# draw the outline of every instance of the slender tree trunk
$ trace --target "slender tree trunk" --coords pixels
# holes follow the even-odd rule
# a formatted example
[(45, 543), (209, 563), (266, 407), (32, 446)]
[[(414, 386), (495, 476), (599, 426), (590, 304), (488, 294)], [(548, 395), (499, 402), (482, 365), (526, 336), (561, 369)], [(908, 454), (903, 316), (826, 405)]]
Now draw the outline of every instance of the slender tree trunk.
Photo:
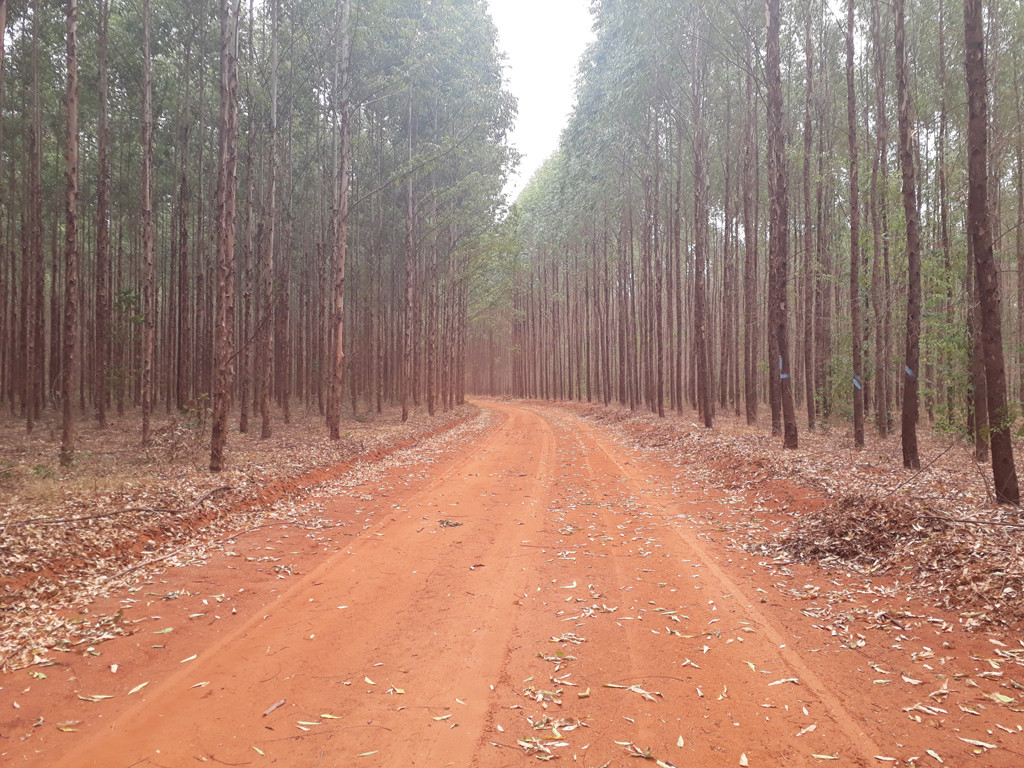
[(798, 447), (798, 433), (795, 419), (788, 333), (787, 284), (788, 260), (788, 188), (783, 120), (783, 105), (779, 40), (780, 23), (779, 10), (780, 0), (768, 0), (768, 13), (766, 61), (766, 77), (768, 89), (768, 144), (770, 211), (769, 255), (770, 275), (769, 326), (776, 343), (779, 371), (779, 386), (784, 432), (784, 446), (793, 450)]
[(275, 305), (274, 286), (274, 260), (277, 211), (276, 207), (278, 128), (278, 25), (279, 5), (278, 0), (271, 0), (271, 91), (269, 153), (267, 176), (267, 200), (262, 227), (260, 273), (260, 304), (262, 308), (260, 339), (261, 375), (260, 392), (261, 440), (268, 439), (272, 436), (271, 395), (274, 354), (274, 339), (272, 319)]
[[(1017, 277), (1017, 300), (1018, 388), (1018, 400), (1024, 404), (1024, 230), (1019, 224), (1015, 228), (1015, 242)], [(1020, 77), (1019, 65), (1015, 57), (1014, 83), (1017, 121), (1015, 143), (1015, 172), (1017, 199), (1017, 222), (1024, 222), (1024, 113), (1021, 108)]]
[[(409, 399), (412, 380), (413, 332), (413, 297), (415, 266), (415, 253), (414, 222), (415, 210), (413, 194), (413, 180), (411, 170), (406, 182), (405, 250), (405, 292), (402, 346), (400, 357), (401, 363), (401, 392), (402, 422), (408, 421), (409, 416)], [(413, 140), (413, 115), (412, 96), (410, 91), (408, 102), (408, 157), (411, 167)]]
[(708, 360), (706, 288), (709, 238), (708, 169), (708, 130), (706, 120), (706, 85), (708, 64), (703, 42), (703, 32), (698, 10), (694, 48), (693, 71), (694, 171), (694, 220), (695, 224), (694, 277), (694, 351), (696, 358), (696, 382), (698, 411), (706, 429), (712, 427), (712, 410)]
[(78, 56), (77, 49), (78, 7), (77, 0), (67, 0), (66, 30), (67, 74), (66, 114), (67, 122), (65, 222), (65, 264), (64, 329), (61, 372), (62, 432), (60, 459), (62, 466), (71, 465), (75, 450), (75, 433), (73, 401), (73, 388), (77, 380), (77, 347), (79, 332), (79, 312), (78, 195), (79, 178), (78, 123)]
[(886, 218), (888, 175), (888, 117), (885, 99), (886, 62), (888, 49), (883, 31), (879, 0), (871, 0), (871, 18), (873, 49), (873, 72), (876, 85), (876, 145), (873, 162), (871, 182), (872, 260), (872, 302), (874, 306), (875, 366), (875, 405), (876, 427), (880, 436), (888, 435), (890, 422), (890, 377), (886, 341), (887, 296), (884, 292), (883, 255), (887, 234), (884, 239), (882, 222)]
[(859, 173), (856, 112), (856, 97), (854, 73), (855, 0), (847, 0), (846, 56), (847, 106), (847, 127), (849, 139), (850, 219), (850, 304), (852, 331), (853, 397), (854, 441), (857, 447), (864, 446), (864, 389), (862, 341), (862, 325), (859, 286), (860, 278), (860, 236)]
[(902, 419), (902, 443), (904, 467), (920, 468), (916, 431), (918, 420), (919, 345), (921, 322), (921, 268), (919, 223), (915, 181), (914, 155), (905, 33), (904, 0), (894, 0), (895, 24), (895, 47), (897, 74), (900, 157), (902, 176), (902, 192), (906, 224), (908, 272), (907, 320)]
[(811, 202), (812, 122), (813, 78), (814, 64), (812, 34), (813, 2), (809, 2), (805, 24), (806, 85), (803, 142), (804, 153), (803, 162), (804, 244), (804, 376), (808, 429), (813, 430), (816, 424), (816, 396), (814, 358), (814, 330), (815, 314), (814, 309), (815, 281), (813, 251), (813, 214)]
[(97, 186), (96, 235), (95, 322), (96, 348), (95, 378), (93, 384), (95, 396), (96, 418), (100, 428), (106, 428), (106, 413), (108, 402), (108, 368), (110, 352), (109, 229), (109, 187), (110, 169), (109, 165), (108, 88), (108, 63), (107, 58), (109, 19), (109, 0), (100, 0), (99, 10), (97, 52), (98, 65), (97, 94), (98, 123), (97, 132), (98, 171)]
[(40, 0), (32, 0), (32, 114), (29, 137), (29, 199), (27, 252), (23, 258), (22, 283), (23, 287), (22, 318), (26, 371), (24, 380), (23, 401), (27, 433), (31, 433), (39, 415), (41, 369), (39, 365), (38, 349), (41, 343), (38, 318), (41, 317), (42, 289), (42, 214), (41, 167), (42, 161), (40, 71)]
[(340, 42), (338, 53), (336, 86), (339, 115), (339, 153), (332, 267), (331, 330), (333, 345), (331, 357), (327, 424), (331, 440), (340, 440), (340, 413), (343, 396), (344, 350), (345, 289), (349, 195), (350, 116), (349, 111), (350, 88), (349, 73), (349, 29), (350, 7), (349, 0), (338, 0), (337, 8)]
[[(945, 300), (946, 323), (949, 328), (954, 327), (952, 252), (949, 230), (949, 210), (946, 156), (948, 137), (948, 123), (946, 93), (947, 89), (944, 20), (944, 2), (940, 0), (938, 10), (938, 41), (940, 101), (939, 108), (939, 134), (937, 144), (937, 162), (940, 237), (945, 278), (947, 285)], [(946, 421), (952, 424), (954, 417), (953, 385), (947, 379), (945, 391)]]
[(754, 167), (756, 163), (756, 147), (754, 135), (754, 122), (755, 106), (753, 96), (754, 78), (749, 67), (750, 59), (748, 48), (748, 74), (746, 78), (746, 114), (744, 136), (743, 220), (744, 238), (744, 311), (745, 315), (744, 348), (744, 395), (746, 422), (751, 425), (757, 422), (757, 382), (756, 369), (757, 347), (757, 308), (756, 304), (757, 278), (757, 233), (754, 223)]
[(1020, 497), (1011, 441), (1011, 420), (1008, 408), (1003, 352), (998, 275), (993, 253), (993, 239), (988, 208), (988, 171), (987, 167), (988, 127), (987, 77), (983, 30), (982, 0), (964, 0), (964, 15), (967, 93), (968, 103), (968, 232), (974, 247), (974, 261), (981, 315), (981, 327), (986, 375), (989, 428), (995, 495), (1000, 503), (1019, 504)]
[(141, 395), (142, 405), (142, 445), (149, 445), (151, 438), (151, 418), (153, 407), (154, 350), (156, 321), (155, 308), (154, 230), (152, 197), (153, 177), (153, 138), (151, 21), (150, 0), (143, 0), (142, 8), (143, 20), (143, 69), (142, 128), (142, 228), (144, 272), (143, 279), (143, 338)]
[[(15, 262), (12, 247), (9, 263), (5, 257), (6, 244), (5, 235), (9, 235), (10, 227), (5, 233), (4, 220), (4, 188), (0, 183), (0, 406), (6, 396), (9, 400), (13, 416), (15, 400), (12, 358), (17, 346), (17, 334), (14, 321), (16, 309)], [(0, 0), (0, 146), (3, 146), (4, 69), (5, 61), (7, 0)], [(3, 165), (0, 161), (0, 179), (2, 179)]]
[(217, 296), (214, 347), (215, 366), (212, 416), (210, 470), (217, 473), (223, 469), (231, 400), (234, 387), (234, 260), (236, 213), (236, 193), (238, 82), (238, 23), (240, 0), (221, 0), (220, 11), (221, 27), (220, 82), (220, 129), (217, 190)]

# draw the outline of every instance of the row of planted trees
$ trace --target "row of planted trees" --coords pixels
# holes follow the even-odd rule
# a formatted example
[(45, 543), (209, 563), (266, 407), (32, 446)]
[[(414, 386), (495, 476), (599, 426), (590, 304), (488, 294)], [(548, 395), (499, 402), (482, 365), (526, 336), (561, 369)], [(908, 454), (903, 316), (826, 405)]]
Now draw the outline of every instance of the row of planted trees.
[[(867, 418), (882, 437), (900, 425), (906, 466), (920, 467), (916, 431), (920, 412), (932, 423), (973, 435), (979, 458), (992, 457), (997, 497), (1018, 500), (1010, 439), (1024, 388), (1024, 127), (1021, 61), (1024, 19), (1017, 3), (982, 2), (849, 0), (843, 8), (817, 0), (787, 5), (781, 14), (777, 0), (728, 6), (691, 2), (603, 0), (595, 5), (596, 39), (581, 62), (577, 105), (557, 153), (531, 181), (508, 221), (520, 240), (502, 276), (508, 288), (484, 306), (471, 342), (474, 359), (495, 358), (490, 367), (474, 366), (474, 388), (531, 397), (612, 400), (658, 412), (694, 407), (709, 428), (717, 411), (732, 411), (754, 423), (761, 403), (770, 403), (773, 429), (796, 447), (798, 410), (808, 428), (837, 419), (851, 420), (855, 444), (863, 445)], [(1002, 329), (1013, 343), (1004, 371)]]
[(262, 437), (270, 437), (274, 418), (289, 419), (292, 405), (319, 409), (336, 438), (342, 409), (381, 409), (387, 404), (449, 408), (463, 398), (470, 287), (495, 220), (510, 154), (505, 142), (515, 105), (502, 86), (495, 31), (483, 5), (473, 0), (262, 0), (171, 0), (167, 2), (0, 0), (0, 191), (0, 400), (31, 429), (50, 407), (62, 413), (64, 461), (74, 456), (76, 419), (93, 418), (105, 426), (108, 410), (140, 409), (142, 442), (149, 441), (153, 412), (213, 408), (212, 468), (220, 469), (232, 404), (244, 433), (258, 417)]

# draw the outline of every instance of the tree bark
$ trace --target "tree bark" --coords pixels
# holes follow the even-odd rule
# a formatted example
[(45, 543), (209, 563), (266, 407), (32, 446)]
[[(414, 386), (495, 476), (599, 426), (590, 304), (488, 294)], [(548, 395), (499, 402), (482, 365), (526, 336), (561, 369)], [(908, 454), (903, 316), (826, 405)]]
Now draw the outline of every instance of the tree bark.
[(260, 334), (261, 381), (260, 392), (261, 440), (269, 439), (272, 435), (271, 394), (274, 353), (274, 337), (271, 319), (274, 315), (275, 298), (274, 293), (274, 263), (277, 210), (276, 198), (277, 182), (278, 118), (278, 23), (279, 5), (278, 0), (271, 0), (271, 93), (267, 180), (267, 199), (263, 222), (260, 229), (263, 236), (260, 240), (260, 304), (262, 312)]
[(791, 449), (798, 448), (798, 433), (795, 419), (788, 333), (787, 285), (789, 224), (788, 219), (788, 187), (783, 120), (783, 105), (779, 40), (780, 25), (779, 0), (767, 0), (768, 14), (766, 60), (766, 76), (768, 91), (768, 148), (770, 211), (769, 252), (770, 275), (769, 280), (769, 325), (771, 334), (775, 338), (778, 357), (778, 381), (784, 430), (784, 447)]
[(815, 286), (814, 260), (812, 256), (814, 239), (813, 232), (813, 214), (811, 204), (812, 122), (813, 70), (814, 64), (812, 34), (813, 3), (809, 2), (805, 27), (805, 43), (806, 77), (803, 143), (804, 155), (803, 159), (804, 247), (804, 379), (808, 429), (813, 430), (816, 424), (816, 396), (814, 356)]
[(755, 165), (757, 161), (754, 133), (755, 109), (753, 94), (754, 79), (750, 69), (750, 59), (748, 46), (748, 73), (746, 79), (746, 116), (744, 134), (744, 174), (742, 207), (744, 238), (744, 306), (745, 320), (744, 343), (744, 397), (746, 421), (749, 426), (757, 422), (757, 323), (757, 233), (755, 225), (754, 206)]
[(854, 70), (855, 0), (847, 0), (846, 52), (847, 114), (847, 128), (849, 140), (850, 267), (850, 305), (852, 332), (853, 400), (854, 442), (856, 447), (864, 447), (864, 389), (862, 339), (862, 323), (859, 288), (860, 276), (860, 230), (859, 171), (857, 135), (855, 76)]
[(220, 11), (221, 29), (220, 78), (220, 131), (218, 164), (216, 253), (217, 261), (217, 296), (214, 347), (215, 366), (211, 434), (210, 470), (217, 473), (223, 469), (229, 417), (234, 381), (234, 259), (236, 216), (236, 193), (238, 81), (238, 34), (239, 0), (221, 0)]
[(75, 456), (75, 432), (73, 400), (73, 389), (77, 379), (78, 368), (77, 347), (79, 331), (79, 312), (78, 194), (79, 178), (78, 118), (78, 7), (77, 0), (67, 0), (66, 27), (66, 49), (67, 53), (66, 98), (67, 135), (66, 158), (65, 235), (65, 271), (64, 326), (61, 374), (62, 434), (60, 461), (63, 466), (69, 466)]
[(153, 220), (153, 135), (151, 25), (150, 0), (142, 0), (143, 28), (142, 165), (142, 238), (143, 260), (143, 342), (141, 391), (142, 413), (142, 444), (149, 446), (151, 439), (151, 418), (153, 406), (153, 395), (155, 328), (156, 324), (155, 307), (154, 225)]
[(974, 246), (974, 261), (981, 315), (981, 328), (986, 376), (989, 429), (995, 496), (999, 503), (1019, 504), (1020, 497), (1011, 441), (1012, 422), (1008, 409), (1003, 351), (998, 276), (993, 254), (993, 238), (988, 207), (988, 178), (987, 159), (988, 137), (988, 99), (982, 4), (981, 0), (964, 0), (965, 56), (968, 108), (968, 232)]
[(911, 118), (905, 31), (904, 0), (894, 0), (895, 26), (895, 49), (897, 73), (899, 133), (900, 145), (899, 152), (902, 176), (902, 193), (906, 223), (908, 278), (906, 336), (901, 441), (904, 466), (917, 469), (920, 465), (916, 432), (918, 420), (919, 349), (921, 324), (921, 269), (919, 219), (915, 182), (914, 153)]
[(696, 371), (696, 388), (698, 411), (706, 429), (712, 427), (712, 409), (708, 361), (706, 287), (709, 237), (708, 168), (708, 131), (706, 119), (706, 85), (708, 64), (703, 42), (703, 34), (698, 20), (695, 35), (693, 69), (694, 173), (694, 215), (695, 229), (694, 272), (694, 348)]
[(349, 201), (349, 182), (350, 122), (349, 105), (350, 93), (349, 70), (349, 29), (350, 7), (349, 0), (338, 0), (337, 7), (340, 42), (338, 52), (336, 86), (337, 108), (339, 112), (339, 158), (335, 197), (336, 201), (332, 266), (331, 271), (331, 330), (333, 345), (331, 352), (327, 423), (330, 439), (340, 440), (340, 413), (343, 396), (344, 352), (345, 286), (347, 251), (347, 236)]
[(109, 181), (110, 177), (109, 154), (108, 81), (108, 58), (109, 0), (100, 0), (97, 51), (98, 68), (97, 89), (98, 124), (97, 129), (98, 172), (97, 185), (95, 315), (96, 357), (94, 368), (95, 377), (93, 383), (97, 422), (100, 428), (106, 428), (106, 413), (108, 402), (108, 368), (110, 353), (109, 227)]

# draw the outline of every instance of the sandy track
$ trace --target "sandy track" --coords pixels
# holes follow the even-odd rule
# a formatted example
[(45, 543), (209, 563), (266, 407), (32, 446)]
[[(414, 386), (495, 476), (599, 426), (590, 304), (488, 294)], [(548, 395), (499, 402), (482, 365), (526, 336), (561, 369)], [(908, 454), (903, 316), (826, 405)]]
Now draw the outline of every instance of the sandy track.
[[(1021, 765), (1015, 736), (993, 728), (994, 722), (1015, 731), (1020, 714), (992, 706), (964, 715), (952, 702), (976, 702), (980, 693), (953, 682), (953, 693), (927, 698), (950, 674), (933, 661), (929, 675), (907, 660), (911, 649), (944, 642), (925, 636), (886, 639), (852, 651), (799, 613), (801, 601), (781, 596), (756, 560), (716, 544), (714, 527), (689, 520), (691, 512), (729, 514), (723, 494), (697, 487), (675, 468), (643, 462), (604, 432), (554, 408), (487, 402), (500, 417), (496, 426), (422, 471), (405, 466), (331, 501), (327, 513), (360, 534), (343, 538), (339, 528), (317, 536), (255, 532), (234, 547), (252, 561), (223, 556), (203, 568), (176, 569), (151, 595), (172, 587), (187, 597), (132, 606), (133, 615), (161, 614), (129, 638), (116, 638), (40, 681), (5, 679), (0, 694), (0, 762), (11, 765), (97, 767), (222, 765), (351, 766), (514, 766), (551, 756), (589, 766), (636, 764), (632, 750), (674, 766), (882, 765), (938, 763), (928, 748), (951, 764)], [(903, 708), (922, 700), (957, 715), (912, 721)], [(969, 665), (982, 640), (956, 638), (963, 647), (942, 665)], [(265, 553), (289, 550), (290, 575), (271, 569)], [(81, 720), (73, 733), (51, 727), (58, 720)], [(999, 745), (994, 751), (971, 746), (961, 736)], [(901, 674), (923, 679), (920, 686), (902, 683)], [(78, 695), (114, 695), (96, 703)], [(201, 609), (204, 623), (187, 620)]]

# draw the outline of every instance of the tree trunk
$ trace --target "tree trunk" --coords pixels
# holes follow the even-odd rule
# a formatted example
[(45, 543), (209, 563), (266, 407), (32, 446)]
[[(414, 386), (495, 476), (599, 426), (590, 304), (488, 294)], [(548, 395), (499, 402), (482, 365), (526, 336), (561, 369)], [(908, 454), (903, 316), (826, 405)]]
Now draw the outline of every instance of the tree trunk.
[(65, 268), (64, 327), (61, 370), (62, 436), (60, 459), (61, 465), (68, 466), (73, 460), (75, 448), (75, 433), (73, 401), (73, 388), (77, 380), (77, 347), (79, 330), (78, 197), (79, 172), (78, 127), (78, 55), (77, 51), (78, 7), (77, 0), (67, 0), (66, 32), (67, 68), (66, 85), (67, 91), (66, 102), (67, 135), (66, 158), (65, 240)]
[(98, 163), (96, 227), (95, 329), (96, 345), (93, 386), (97, 421), (100, 428), (106, 428), (106, 411), (108, 403), (108, 368), (110, 352), (109, 227), (109, 187), (110, 169), (109, 165), (108, 90), (108, 59), (109, 0), (100, 0), (98, 25), (97, 57), (98, 62), (97, 97), (98, 120), (97, 139)]
[(1008, 410), (1002, 338), (998, 277), (993, 251), (993, 239), (988, 208), (988, 175), (987, 171), (988, 119), (987, 75), (984, 43), (982, 1), (978, 0), (964, 0), (965, 56), (968, 108), (968, 232), (974, 247), (974, 261), (981, 316), (981, 328), (986, 376), (989, 429), (995, 494), (1000, 503), (1019, 504), (1020, 497), (1011, 441), (1012, 421)]
[(756, 374), (757, 342), (757, 247), (756, 243), (758, 234), (754, 225), (754, 167), (756, 163), (756, 145), (754, 135), (755, 105), (753, 95), (754, 78), (749, 67), (749, 50), (748, 46), (748, 74), (746, 78), (746, 114), (744, 135), (743, 217), (744, 241), (744, 311), (745, 315), (744, 348), (744, 397), (746, 421), (749, 426), (757, 422), (757, 378)]
[(885, 97), (886, 63), (888, 48), (882, 28), (879, 0), (872, 0), (871, 11), (872, 36), (874, 53), (874, 75), (876, 86), (876, 147), (871, 177), (872, 263), (872, 302), (874, 306), (875, 364), (875, 405), (876, 427), (880, 436), (888, 435), (890, 422), (890, 378), (886, 340), (887, 296), (884, 292), (883, 251), (887, 242), (887, 232), (883, 238), (883, 221), (887, 216), (888, 156), (888, 116)]
[(852, 331), (853, 399), (854, 441), (856, 447), (864, 447), (864, 389), (862, 341), (862, 325), (859, 286), (860, 276), (860, 217), (855, 78), (854, 70), (855, 0), (847, 0), (846, 52), (847, 112), (847, 126), (849, 142), (850, 268), (850, 304)]
[(916, 194), (913, 144), (908, 79), (908, 66), (905, 40), (904, 0), (895, 0), (895, 49), (897, 73), (900, 160), (902, 176), (902, 193), (906, 223), (908, 279), (906, 337), (902, 421), (902, 444), (904, 467), (918, 469), (920, 465), (916, 432), (918, 419), (919, 348), (921, 323), (921, 270), (919, 218)]
[(788, 187), (783, 120), (783, 104), (779, 40), (780, 23), (779, 12), (779, 0), (768, 0), (768, 13), (766, 61), (768, 128), (769, 189), (770, 201), (769, 264), (770, 265), (769, 292), (770, 331), (776, 342), (779, 371), (779, 389), (784, 430), (784, 446), (793, 450), (798, 447), (798, 435), (794, 409), (788, 333), (787, 284), (788, 260)]
[(340, 414), (343, 395), (344, 352), (345, 286), (349, 197), (349, 164), (350, 124), (349, 103), (350, 93), (349, 70), (349, 27), (350, 7), (349, 0), (338, 0), (337, 9), (340, 40), (338, 51), (336, 84), (337, 90), (336, 96), (339, 114), (339, 150), (333, 252), (331, 275), (331, 334), (333, 345), (331, 351), (327, 422), (330, 439), (340, 440)]
[(274, 315), (275, 298), (274, 293), (274, 259), (275, 247), (277, 167), (278, 127), (277, 111), (278, 89), (278, 0), (271, 0), (271, 88), (269, 154), (267, 174), (267, 198), (263, 221), (260, 230), (263, 236), (260, 240), (260, 305), (262, 310), (261, 325), (259, 338), (261, 383), (260, 391), (261, 441), (272, 437), (271, 392), (274, 355), (274, 339), (272, 319)]
[(153, 122), (152, 93), (151, 14), (149, 0), (143, 0), (142, 8), (143, 20), (143, 85), (142, 108), (142, 231), (144, 272), (143, 277), (143, 338), (141, 391), (142, 411), (142, 444), (149, 446), (151, 438), (151, 418), (153, 406), (153, 393), (155, 328), (156, 324), (155, 309), (154, 231), (152, 193), (153, 181)]
[(221, 27), (220, 80), (220, 131), (218, 164), (216, 253), (217, 259), (217, 296), (214, 347), (215, 365), (211, 433), (210, 471), (219, 472), (223, 467), (227, 438), (228, 420), (234, 382), (234, 260), (236, 205), (236, 193), (238, 81), (238, 32), (239, 0), (221, 0), (220, 11)]
[(702, 29), (699, 20), (696, 25), (693, 66), (694, 176), (694, 219), (695, 225), (694, 274), (694, 345), (698, 412), (706, 429), (712, 427), (712, 410), (708, 358), (706, 288), (709, 230), (708, 175), (708, 131), (706, 119), (706, 86), (708, 62), (703, 43)]
[(803, 142), (804, 153), (803, 162), (804, 242), (804, 379), (808, 429), (813, 430), (816, 424), (816, 397), (814, 357), (814, 330), (815, 314), (814, 310), (815, 282), (813, 251), (813, 216), (811, 202), (812, 125), (813, 73), (812, 13), (813, 3), (809, 2), (805, 30), (806, 85)]

